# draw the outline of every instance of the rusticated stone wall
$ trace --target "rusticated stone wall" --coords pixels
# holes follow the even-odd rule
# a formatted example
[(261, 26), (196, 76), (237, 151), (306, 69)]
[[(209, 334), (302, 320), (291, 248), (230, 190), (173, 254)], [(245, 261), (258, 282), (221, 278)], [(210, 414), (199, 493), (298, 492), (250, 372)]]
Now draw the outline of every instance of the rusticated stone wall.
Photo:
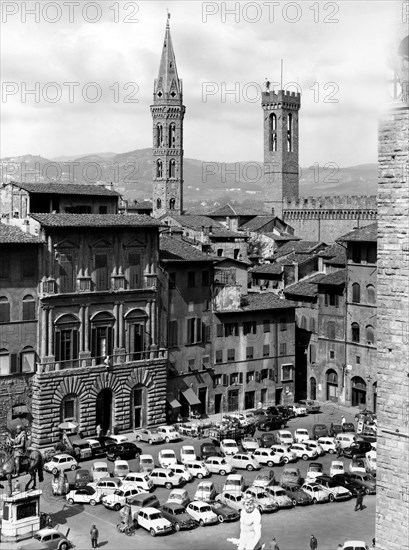
[(380, 124), (379, 134), (378, 235), (378, 284), (377, 293), (378, 315), (378, 398), (377, 489), (376, 516), (376, 549), (381, 550), (407, 550), (409, 546), (409, 326), (409, 182), (408, 178), (409, 116), (409, 106), (402, 103), (388, 113)]

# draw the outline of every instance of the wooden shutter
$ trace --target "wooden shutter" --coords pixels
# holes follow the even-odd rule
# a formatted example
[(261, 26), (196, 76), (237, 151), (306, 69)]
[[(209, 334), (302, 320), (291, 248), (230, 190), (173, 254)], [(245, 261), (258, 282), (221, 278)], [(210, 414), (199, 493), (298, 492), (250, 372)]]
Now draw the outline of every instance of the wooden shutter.
[(239, 384), (242, 384), (243, 382), (243, 373), (240, 372), (239, 375)]
[(10, 353), (10, 374), (14, 374), (20, 372), (19, 369), (18, 355), (16, 353), (12, 353), (11, 355)]
[(197, 318), (196, 321), (196, 342), (202, 342), (202, 322), (200, 318)]
[(256, 382), (260, 382), (260, 373), (261, 372), (257, 371), (255, 373), (255, 378)]
[(228, 376), (227, 374), (223, 374), (223, 386), (227, 386), (229, 385), (228, 382)]

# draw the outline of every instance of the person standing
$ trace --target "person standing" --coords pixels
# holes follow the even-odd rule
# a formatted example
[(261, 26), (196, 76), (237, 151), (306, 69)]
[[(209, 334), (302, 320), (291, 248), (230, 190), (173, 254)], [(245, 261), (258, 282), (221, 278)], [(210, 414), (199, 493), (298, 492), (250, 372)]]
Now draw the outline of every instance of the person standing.
[(96, 433), (98, 439), (101, 435), (102, 428), (100, 424), (99, 423), (96, 427)]
[(337, 452), (337, 457), (339, 458), (342, 454), (341, 442), (338, 440), (337, 439), (335, 444)]
[(99, 534), (98, 530), (95, 525), (93, 525), (90, 531), (92, 548), (94, 548), (94, 549), (98, 547), (98, 538)]
[(342, 416), (341, 421), (342, 429), (344, 426), (344, 425), (346, 422), (345, 416)]
[(355, 511), (361, 510), (365, 509), (363, 507), (363, 500), (364, 496), (362, 491), (358, 491), (356, 501), (355, 507)]
[(310, 549), (313, 550), (317, 550), (318, 546), (318, 543), (316, 538), (312, 533), (310, 540)]

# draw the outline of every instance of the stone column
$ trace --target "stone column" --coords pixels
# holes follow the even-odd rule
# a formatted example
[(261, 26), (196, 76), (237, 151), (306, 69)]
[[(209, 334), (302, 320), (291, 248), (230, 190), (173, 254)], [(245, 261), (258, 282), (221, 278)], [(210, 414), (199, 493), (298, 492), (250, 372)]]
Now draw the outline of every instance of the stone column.
[(40, 353), (41, 361), (44, 361), (45, 356), (48, 355), (47, 344), (47, 332), (48, 328), (47, 319), (48, 310), (45, 306), (41, 306), (41, 322), (40, 326), (41, 338), (41, 346)]
[(48, 356), (54, 356), (54, 347), (53, 342), (54, 344), (53, 331), (53, 307), (49, 307), (48, 312)]

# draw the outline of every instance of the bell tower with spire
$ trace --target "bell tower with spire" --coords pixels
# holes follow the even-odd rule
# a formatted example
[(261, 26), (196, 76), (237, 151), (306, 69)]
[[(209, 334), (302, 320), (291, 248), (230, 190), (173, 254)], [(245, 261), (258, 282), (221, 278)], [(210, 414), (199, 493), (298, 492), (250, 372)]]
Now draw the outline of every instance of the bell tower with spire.
[(172, 43), (169, 24), (170, 14), (168, 13), (165, 36), (160, 64), (158, 77), (154, 83), (153, 104), (150, 106), (153, 122), (153, 216), (157, 218), (166, 213), (172, 212), (179, 215), (183, 213), (183, 122), (185, 111), (183, 100), (182, 80), (178, 76), (175, 56)]

